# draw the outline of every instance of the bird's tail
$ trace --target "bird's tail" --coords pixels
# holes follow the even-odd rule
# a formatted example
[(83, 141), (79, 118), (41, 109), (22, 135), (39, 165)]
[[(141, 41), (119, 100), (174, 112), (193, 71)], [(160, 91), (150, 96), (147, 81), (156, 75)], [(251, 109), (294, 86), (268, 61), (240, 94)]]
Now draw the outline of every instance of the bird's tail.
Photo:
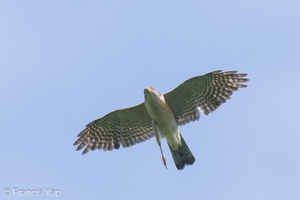
[(192, 153), (181, 135), (180, 133), (181, 138), (181, 142), (182, 144), (181, 148), (180, 148), (176, 151), (175, 152), (169, 144), (168, 145), (169, 147), (174, 161), (177, 168), (178, 169), (180, 170), (184, 168), (186, 164), (187, 165), (191, 165), (194, 163), (195, 159)]

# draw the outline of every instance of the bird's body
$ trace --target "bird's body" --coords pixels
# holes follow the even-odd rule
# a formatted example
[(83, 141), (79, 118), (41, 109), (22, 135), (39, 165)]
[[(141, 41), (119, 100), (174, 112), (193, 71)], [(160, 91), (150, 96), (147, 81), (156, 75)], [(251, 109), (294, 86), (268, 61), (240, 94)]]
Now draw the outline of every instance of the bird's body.
[[(144, 90), (145, 96), (145, 105), (148, 112), (153, 121), (152, 124), (152, 127), (155, 126), (158, 132), (158, 134), (161, 138), (165, 137), (168, 142), (172, 147), (176, 151), (181, 145), (180, 135), (176, 121), (173, 113), (168, 104), (165, 100), (164, 96), (158, 93), (154, 88), (150, 87), (146, 87)], [(154, 122), (156, 124), (154, 125), (153, 124)]]
[(86, 146), (83, 155), (90, 150), (100, 149), (107, 150), (117, 149), (121, 146), (128, 147), (151, 138), (155, 136), (160, 148), (165, 165), (165, 159), (162, 152), (160, 140), (162, 138), (166, 139), (176, 165), (177, 169), (183, 169), (185, 165), (192, 165), (195, 159), (179, 131), (177, 126), (200, 119), (199, 109), (206, 115), (212, 112), (223, 103), (231, 97), (233, 91), (247, 86), (239, 83), (248, 81), (248, 79), (242, 78), (248, 74), (237, 74), (237, 71), (222, 72), (219, 70), (200, 76), (192, 78), (186, 81), (173, 90), (163, 95), (151, 87), (144, 88), (145, 102), (136, 106), (131, 107), (114, 111), (88, 124), (86, 129), (78, 134), (79, 139), (73, 145), (79, 145), (76, 150), (79, 150)]
[(152, 87), (147, 87), (144, 89), (145, 97), (145, 104), (147, 111), (152, 119), (152, 127), (162, 154), (162, 158), (166, 167), (166, 163), (161, 147), (160, 138), (166, 138), (168, 144), (173, 157), (175, 163), (178, 169), (183, 169), (186, 164), (194, 164), (195, 159), (185, 142), (183, 144), (183, 139), (178, 129), (178, 126), (174, 116), (173, 112), (166, 101), (163, 95), (158, 92)]

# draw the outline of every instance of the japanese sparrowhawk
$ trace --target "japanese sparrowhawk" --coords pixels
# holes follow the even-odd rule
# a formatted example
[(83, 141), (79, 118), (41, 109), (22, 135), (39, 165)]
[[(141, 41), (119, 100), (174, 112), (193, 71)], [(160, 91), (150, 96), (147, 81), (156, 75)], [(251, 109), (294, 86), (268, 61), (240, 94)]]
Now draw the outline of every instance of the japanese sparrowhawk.
[(164, 163), (166, 167), (165, 159), (162, 153), (160, 139), (165, 137), (177, 168), (182, 170), (185, 165), (192, 165), (195, 159), (189, 148), (183, 138), (178, 129), (178, 125), (184, 125), (189, 122), (200, 119), (200, 111), (207, 115), (217, 109), (221, 104), (230, 99), (231, 94), (239, 88), (248, 87), (241, 83), (249, 80), (245, 78), (246, 74), (235, 71), (222, 72), (222, 70), (217, 70), (204, 75), (191, 78), (187, 80), (171, 91), (163, 95), (161, 94), (152, 87), (146, 87), (144, 90), (145, 102), (135, 106), (114, 111), (88, 124), (84, 130), (78, 134), (79, 139), (73, 145), (78, 145), (77, 150), (84, 148), (83, 155), (90, 150), (101, 149), (105, 151), (108, 150), (119, 149), (121, 145), (124, 147), (129, 147), (133, 145), (147, 140), (155, 136), (159, 145)]

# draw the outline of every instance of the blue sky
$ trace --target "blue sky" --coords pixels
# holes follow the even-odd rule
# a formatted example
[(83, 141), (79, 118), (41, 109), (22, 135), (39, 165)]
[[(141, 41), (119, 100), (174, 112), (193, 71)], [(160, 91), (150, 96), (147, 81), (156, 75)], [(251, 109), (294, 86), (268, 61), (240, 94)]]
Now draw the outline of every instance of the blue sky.
[[(300, 33), (299, 1), (259, 1), (253, 0), (235, 1), (79, 1), (2, 1), (0, 8), (0, 95), (1, 151), (0, 179), (1, 199), (160, 199), (180, 199), (233, 200), (300, 199), (300, 150), (299, 117)], [(168, 92), (188, 78), (204, 74), (218, 69), (233, 70), (248, 74), (248, 88), (242, 89), (233, 94), (232, 99), (208, 116), (202, 115), (198, 121), (179, 128), (197, 160), (194, 164), (178, 172), (164, 140), (163, 147), (169, 169), (164, 168), (155, 138), (130, 148), (108, 152), (96, 151), (83, 155), (72, 145), (77, 135), (89, 122), (117, 109), (132, 106), (143, 102), (143, 87), (152, 86), (162, 93)], [(41, 196), (23, 196), (16, 192), (23, 189), (42, 190)], [(59, 197), (54, 197), (46, 192), (46, 188), (61, 192)], [(7, 197), (2, 191), (8, 187), (11, 193)]]

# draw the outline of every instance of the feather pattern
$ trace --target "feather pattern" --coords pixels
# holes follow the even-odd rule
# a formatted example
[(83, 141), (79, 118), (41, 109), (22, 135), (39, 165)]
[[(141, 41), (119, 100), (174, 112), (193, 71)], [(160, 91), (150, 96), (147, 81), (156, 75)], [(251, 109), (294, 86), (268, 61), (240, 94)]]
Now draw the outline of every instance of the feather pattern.
[(235, 71), (222, 72), (222, 70), (217, 70), (204, 75), (191, 78), (187, 80), (171, 91), (165, 94), (164, 96), (174, 114), (176, 120), (178, 125), (183, 125), (189, 122), (199, 120), (200, 116), (199, 110), (203, 112), (206, 116), (207, 115), (215, 110), (223, 103), (230, 99), (231, 94), (239, 88), (248, 87), (242, 83), (248, 81), (248, 79), (244, 78), (247, 74), (243, 73), (238, 73)]
[(133, 145), (147, 140), (153, 137), (154, 135), (151, 124), (152, 119), (150, 117), (147, 113), (144, 103), (128, 108), (117, 110), (110, 113), (105, 116), (94, 121), (88, 124), (85, 129), (78, 134), (78, 138), (74, 145), (79, 145), (76, 150), (80, 150), (85, 147), (83, 154), (87, 153), (90, 150), (101, 149), (105, 151), (108, 150), (119, 149), (121, 145), (124, 147), (129, 147)]

